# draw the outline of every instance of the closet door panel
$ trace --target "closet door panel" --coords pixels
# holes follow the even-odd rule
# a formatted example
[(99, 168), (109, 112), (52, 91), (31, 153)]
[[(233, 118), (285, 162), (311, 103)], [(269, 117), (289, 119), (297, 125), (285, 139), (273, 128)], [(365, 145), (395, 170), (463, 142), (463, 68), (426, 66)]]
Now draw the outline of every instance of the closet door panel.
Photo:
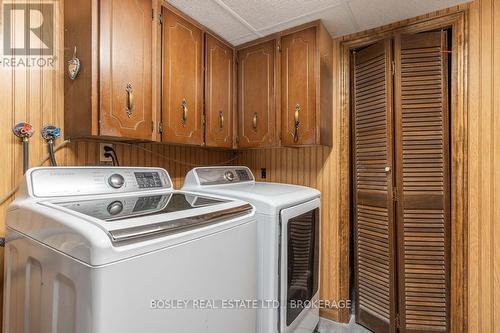
[(447, 49), (447, 32), (432, 32), (412, 35), (403, 35), (397, 38), (395, 46), (396, 54), (396, 122), (397, 189), (400, 197), (397, 204), (398, 226), (399, 305), (401, 332), (449, 332), (450, 243), (449, 148), (448, 82), (448, 54), (442, 51)]
[(353, 161), (355, 251), (356, 301), (356, 321), (376, 332), (395, 332), (395, 296), (394, 215), (392, 171), (393, 163), (392, 83), (391, 62), (392, 49), (391, 40), (383, 41), (359, 51), (353, 55), (353, 138)]

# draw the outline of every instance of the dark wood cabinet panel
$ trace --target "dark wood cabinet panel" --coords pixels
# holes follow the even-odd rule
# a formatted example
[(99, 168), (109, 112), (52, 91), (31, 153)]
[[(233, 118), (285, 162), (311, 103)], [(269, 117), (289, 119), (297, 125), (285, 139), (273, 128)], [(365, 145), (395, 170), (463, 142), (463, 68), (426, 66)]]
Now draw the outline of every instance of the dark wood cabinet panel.
[[(320, 145), (331, 146), (333, 138), (332, 131), (333, 97), (333, 43), (329, 34), (320, 21), (316, 21), (240, 46), (238, 53), (238, 84), (239, 148), (256, 148), (270, 146), (305, 146)], [(264, 124), (258, 121), (263, 116), (270, 121)], [(274, 129), (274, 140), (272, 133)]]
[(304, 27), (295, 29), (288, 33), (283, 33), (281, 39), (281, 55), (280, 59), (281, 77), (281, 143), (285, 146), (299, 146), (320, 145), (331, 146), (333, 138), (332, 134), (333, 94), (333, 46), (331, 37), (321, 22), (315, 22)]
[(152, 7), (151, 0), (101, 0), (100, 6), (100, 135), (141, 139), (151, 139), (152, 131), (152, 57), (152, 22), (151, 13)]
[(202, 120), (203, 112), (203, 34), (202, 30), (190, 22), (164, 7), (162, 10), (164, 19), (163, 26), (162, 48), (163, 52), (162, 117), (163, 126), (162, 141), (168, 143), (203, 145), (203, 124)]
[(233, 81), (234, 73), (233, 69), (234, 57), (234, 50), (210, 34), (206, 34), (205, 45), (205, 122), (205, 142), (208, 147), (232, 148), (233, 144)]
[(97, 71), (98, 65), (98, 34), (97, 29), (98, 11), (90, 0), (75, 2), (73, 6), (65, 6), (64, 11), (64, 59), (66, 64), (75, 54), (75, 49), (82, 65), (79, 74), (75, 80), (70, 80), (67, 70), (64, 71), (64, 134), (66, 138), (77, 138), (98, 135), (98, 75)]
[(275, 66), (276, 50), (276, 42), (273, 40), (267, 42), (239, 50), (238, 55), (238, 94), (239, 138), (239, 147), (244, 148), (253, 148), (268, 147), (276, 145), (276, 118), (277, 114), (276, 105), (276, 70)]
[(281, 84), (282, 88), (281, 97), (281, 140), (283, 145), (310, 145), (316, 143), (316, 131), (317, 127), (316, 110), (316, 73), (317, 69), (316, 52), (316, 28), (312, 27), (286, 36), (281, 39)]
[(71, 6), (65, 6), (65, 64), (75, 55), (80, 59), (81, 67), (80, 73), (74, 80), (70, 78), (67, 69), (65, 73), (65, 135), (69, 138), (103, 136), (115, 139), (125, 139), (152, 140), (152, 34), (153, 20), (151, 15), (153, 8), (152, 0), (105, 0), (98, 2), (87, 0), (73, 1)]

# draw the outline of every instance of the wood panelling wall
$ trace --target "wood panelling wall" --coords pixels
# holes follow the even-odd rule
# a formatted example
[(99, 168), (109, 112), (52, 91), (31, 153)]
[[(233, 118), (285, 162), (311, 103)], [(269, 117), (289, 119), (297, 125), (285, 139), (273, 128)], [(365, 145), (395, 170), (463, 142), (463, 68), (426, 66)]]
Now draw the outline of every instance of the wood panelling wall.
[(468, 275), (469, 297), (469, 332), (500, 332), (500, 0), (478, 0), (470, 5), (469, 22), (469, 67), (468, 71), (469, 103), (468, 131), (469, 157), (468, 175), (469, 193), (469, 271)]

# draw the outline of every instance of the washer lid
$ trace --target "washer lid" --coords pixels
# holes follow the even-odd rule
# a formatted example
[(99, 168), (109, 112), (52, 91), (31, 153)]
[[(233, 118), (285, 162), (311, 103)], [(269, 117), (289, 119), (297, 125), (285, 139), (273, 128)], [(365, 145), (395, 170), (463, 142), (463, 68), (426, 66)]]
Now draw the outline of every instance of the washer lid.
[(86, 216), (89, 222), (93, 222), (106, 231), (114, 244), (122, 242), (167, 235), (183, 232), (216, 223), (230, 218), (247, 214), (252, 211), (253, 207), (247, 203), (184, 192), (169, 193), (135, 196), (112, 197), (71, 201), (54, 201), (42, 204), (57, 207), (65, 211), (68, 210), (80, 217)]
[(149, 216), (167, 213), (173, 213), (203, 207), (212, 206), (228, 202), (228, 200), (220, 199), (180, 192), (173, 193), (153, 194), (147, 195), (115, 197), (72, 201), (58, 202), (51, 202), (56, 206), (71, 210), (107, 222), (124, 220), (132, 218)]
[(297, 205), (301, 203), (315, 199), (320, 197), (320, 193), (318, 190), (308, 187), (296, 185), (258, 182), (247, 182), (241, 183), (220, 185), (202, 186), (195, 186), (188, 184), (184, 185), (183, 190), (191, 190), (199, 192), (221, 195), (230, 198), (234, 198), (249, 202), (254, 205), (258, 213), (262, 214), (275, 215), (279, 214), (281, 209)]

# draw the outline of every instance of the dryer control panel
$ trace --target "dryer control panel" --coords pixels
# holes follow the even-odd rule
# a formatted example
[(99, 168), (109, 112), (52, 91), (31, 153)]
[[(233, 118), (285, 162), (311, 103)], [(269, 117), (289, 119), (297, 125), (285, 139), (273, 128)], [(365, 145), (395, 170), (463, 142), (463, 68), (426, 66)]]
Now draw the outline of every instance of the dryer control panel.
[(52, 167), (50, 168), (36, 168), (31, 170), (26, 174), (29, 189), (31, 194), (36, 197), (53, 197), (83, 195), (92, 195), (135, 192), (148, 191), (162, 189), (172, 189), (171, 179), (166, 171), (160, 168), (127, 168), (105, 167)]
[(242, 166), (237, 166), (235, 167), (202, 167), (191, 170), (186, 177), (186, 183), (204, 186), (213, 185), (223, 185), (256, 181), (250, 169)]

